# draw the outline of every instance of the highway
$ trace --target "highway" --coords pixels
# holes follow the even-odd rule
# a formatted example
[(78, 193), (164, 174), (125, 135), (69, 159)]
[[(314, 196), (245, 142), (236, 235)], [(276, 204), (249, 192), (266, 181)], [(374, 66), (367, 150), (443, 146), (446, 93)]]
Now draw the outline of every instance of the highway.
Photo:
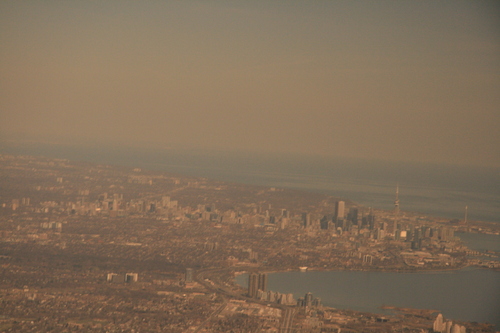
[(275, 303), (259, 300), (238, 294), (219, 285), (209, 277), (216, 275), (226, 274), (233, 269), (207, 268), (197, 272), (194, 279), (198, 283), (217, 294), (223, 297), (224, 303), (205, 320), (195, 332), (199, 332), (201, 328), (213, 318), (220, 314), (227, 305), (228, 299), (237, 299), (270, 307), (279, 308), (282, 312), (282, 319), (280, 325), (280, 333), (286, 333), (291, 332), (292, 323), (295, 315), (295, 310), (293, 307)]

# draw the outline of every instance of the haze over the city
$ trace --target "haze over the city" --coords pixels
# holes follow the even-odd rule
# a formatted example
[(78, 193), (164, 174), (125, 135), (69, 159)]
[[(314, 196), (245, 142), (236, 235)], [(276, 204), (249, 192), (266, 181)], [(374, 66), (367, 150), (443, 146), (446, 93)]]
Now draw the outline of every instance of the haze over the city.
[(182, 148), (299, 153), (412, 161), (500, 166), (500, 4), (496, 1), (307, 1), (281, 2), (256, 1), (2, 1), (0, 7), (0, 139), (5, 142), (39, 141), (60, 144), (94, 144), (141, 147)]

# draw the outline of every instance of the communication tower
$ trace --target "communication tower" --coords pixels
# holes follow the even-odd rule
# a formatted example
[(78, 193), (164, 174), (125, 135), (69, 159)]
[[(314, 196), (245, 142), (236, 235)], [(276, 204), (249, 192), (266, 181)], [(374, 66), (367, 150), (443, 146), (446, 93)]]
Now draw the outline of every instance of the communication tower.
[(397, 185), (396, 192), (396, 197), (394, 202), (395, 208), (395, 213), (397, 217), (399, 214), (399, 205), (400, 201), (399, 200), (399, 185)]
[(399, 216), (399, 211), (400, 213), (399, 205), (400, 201), (399, 200), (399, 186), (397, 183), (396, 191), (396, 195), (394, 203), (395, 207), (394, 214), (395, 212), (395, 215), (393, 225), (393, 230), (394, 234), (396, 234), (397, 226), (398, 228)]

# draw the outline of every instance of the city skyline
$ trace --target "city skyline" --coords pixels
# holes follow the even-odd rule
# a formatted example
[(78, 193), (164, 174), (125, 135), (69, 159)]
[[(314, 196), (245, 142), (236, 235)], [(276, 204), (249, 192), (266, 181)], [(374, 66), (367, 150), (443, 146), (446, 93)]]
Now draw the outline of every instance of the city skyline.
[(493, 1), (354, 2), (324, 1), (284, 3), (270, 3), (262, 1), (109, 2), (4, 2), (0, 4), (0, 71), (0, 142), (49, 142), (57, 144), (113, 145), (167, 149), (204, 149), (267, 152), (309, 153), (331, 157), (348, 157), (490, 166), (500, 167), (498, 95), (500, 61), (499, 4)]
[[(82, 330), (99, 331), (117, 328), (168, 332), (228, 331), (227, 327), (254, 327), (258, 323), (285, 332), (294, 327), (318, 326), (361, 332), (380, 324), (380, 331), (396, 331), (402, 326), (417, 331), (445, 322), (436, 318), (436, 311), (445, 313), (447, 325), (456, 324), (471, 332), (490, 332), (499, 324), (494, 310), (498, 306), (497, 288), (499, 223), (457, 220), (403, 211), (397, 218), (392, 210), (373, 209), (324, 194), (222, 182), (130, 167), (122, 167), (41, 157), (0, 155), (2, 194), (0, 198), (0, 227), (3, 286), (0, 292), (5, 304), (3, 325), (14, 331), (47, 332), (77, 326)], [(343, 223), (334, 223), (331, 213), (340, 216), (339, 205), (349, 212)], [(402, 313), (379, 316), (381, 304)], [(450, 297), (470, 300), (467, 305), (448, 301)], [(303, 224), (304, 211), (311, 223)], [(391, 228), (396, 217), (400, 223)], [(332, 226), (324, 228), (325, 221)]]

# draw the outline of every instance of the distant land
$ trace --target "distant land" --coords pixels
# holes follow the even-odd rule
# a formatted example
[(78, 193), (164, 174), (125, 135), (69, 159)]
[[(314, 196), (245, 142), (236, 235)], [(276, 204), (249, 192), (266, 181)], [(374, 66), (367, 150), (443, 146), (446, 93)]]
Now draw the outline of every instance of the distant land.
[(440, 165), (427, 163), (339, 158), (311, 155), (277, 154), (237, 151), (217, 151), (197, 149), (161, 149), (157, 147), (141, 148), (135, 147), (113, 146), (105, 143), (98, 145), (55, 144), (32, 141), (28, 142), (14, 142), (0, 141), (0, 152), (18, 155), (42, 156), (142, 168), (211, 179), (257, 185), (305, 190), (309, 192), (317, 192), (356, 202), (368, 207), (390, 210), (394, 208), (395, 187), (399, 184), (400, 190), (401, 209), (451, 219), (463, 219), (466, 205), (468, 208), (468, 218), (472, 220), (495, 222), (500, 223), (500, 169), (495, 167), (481, 167), (466, 165)]

